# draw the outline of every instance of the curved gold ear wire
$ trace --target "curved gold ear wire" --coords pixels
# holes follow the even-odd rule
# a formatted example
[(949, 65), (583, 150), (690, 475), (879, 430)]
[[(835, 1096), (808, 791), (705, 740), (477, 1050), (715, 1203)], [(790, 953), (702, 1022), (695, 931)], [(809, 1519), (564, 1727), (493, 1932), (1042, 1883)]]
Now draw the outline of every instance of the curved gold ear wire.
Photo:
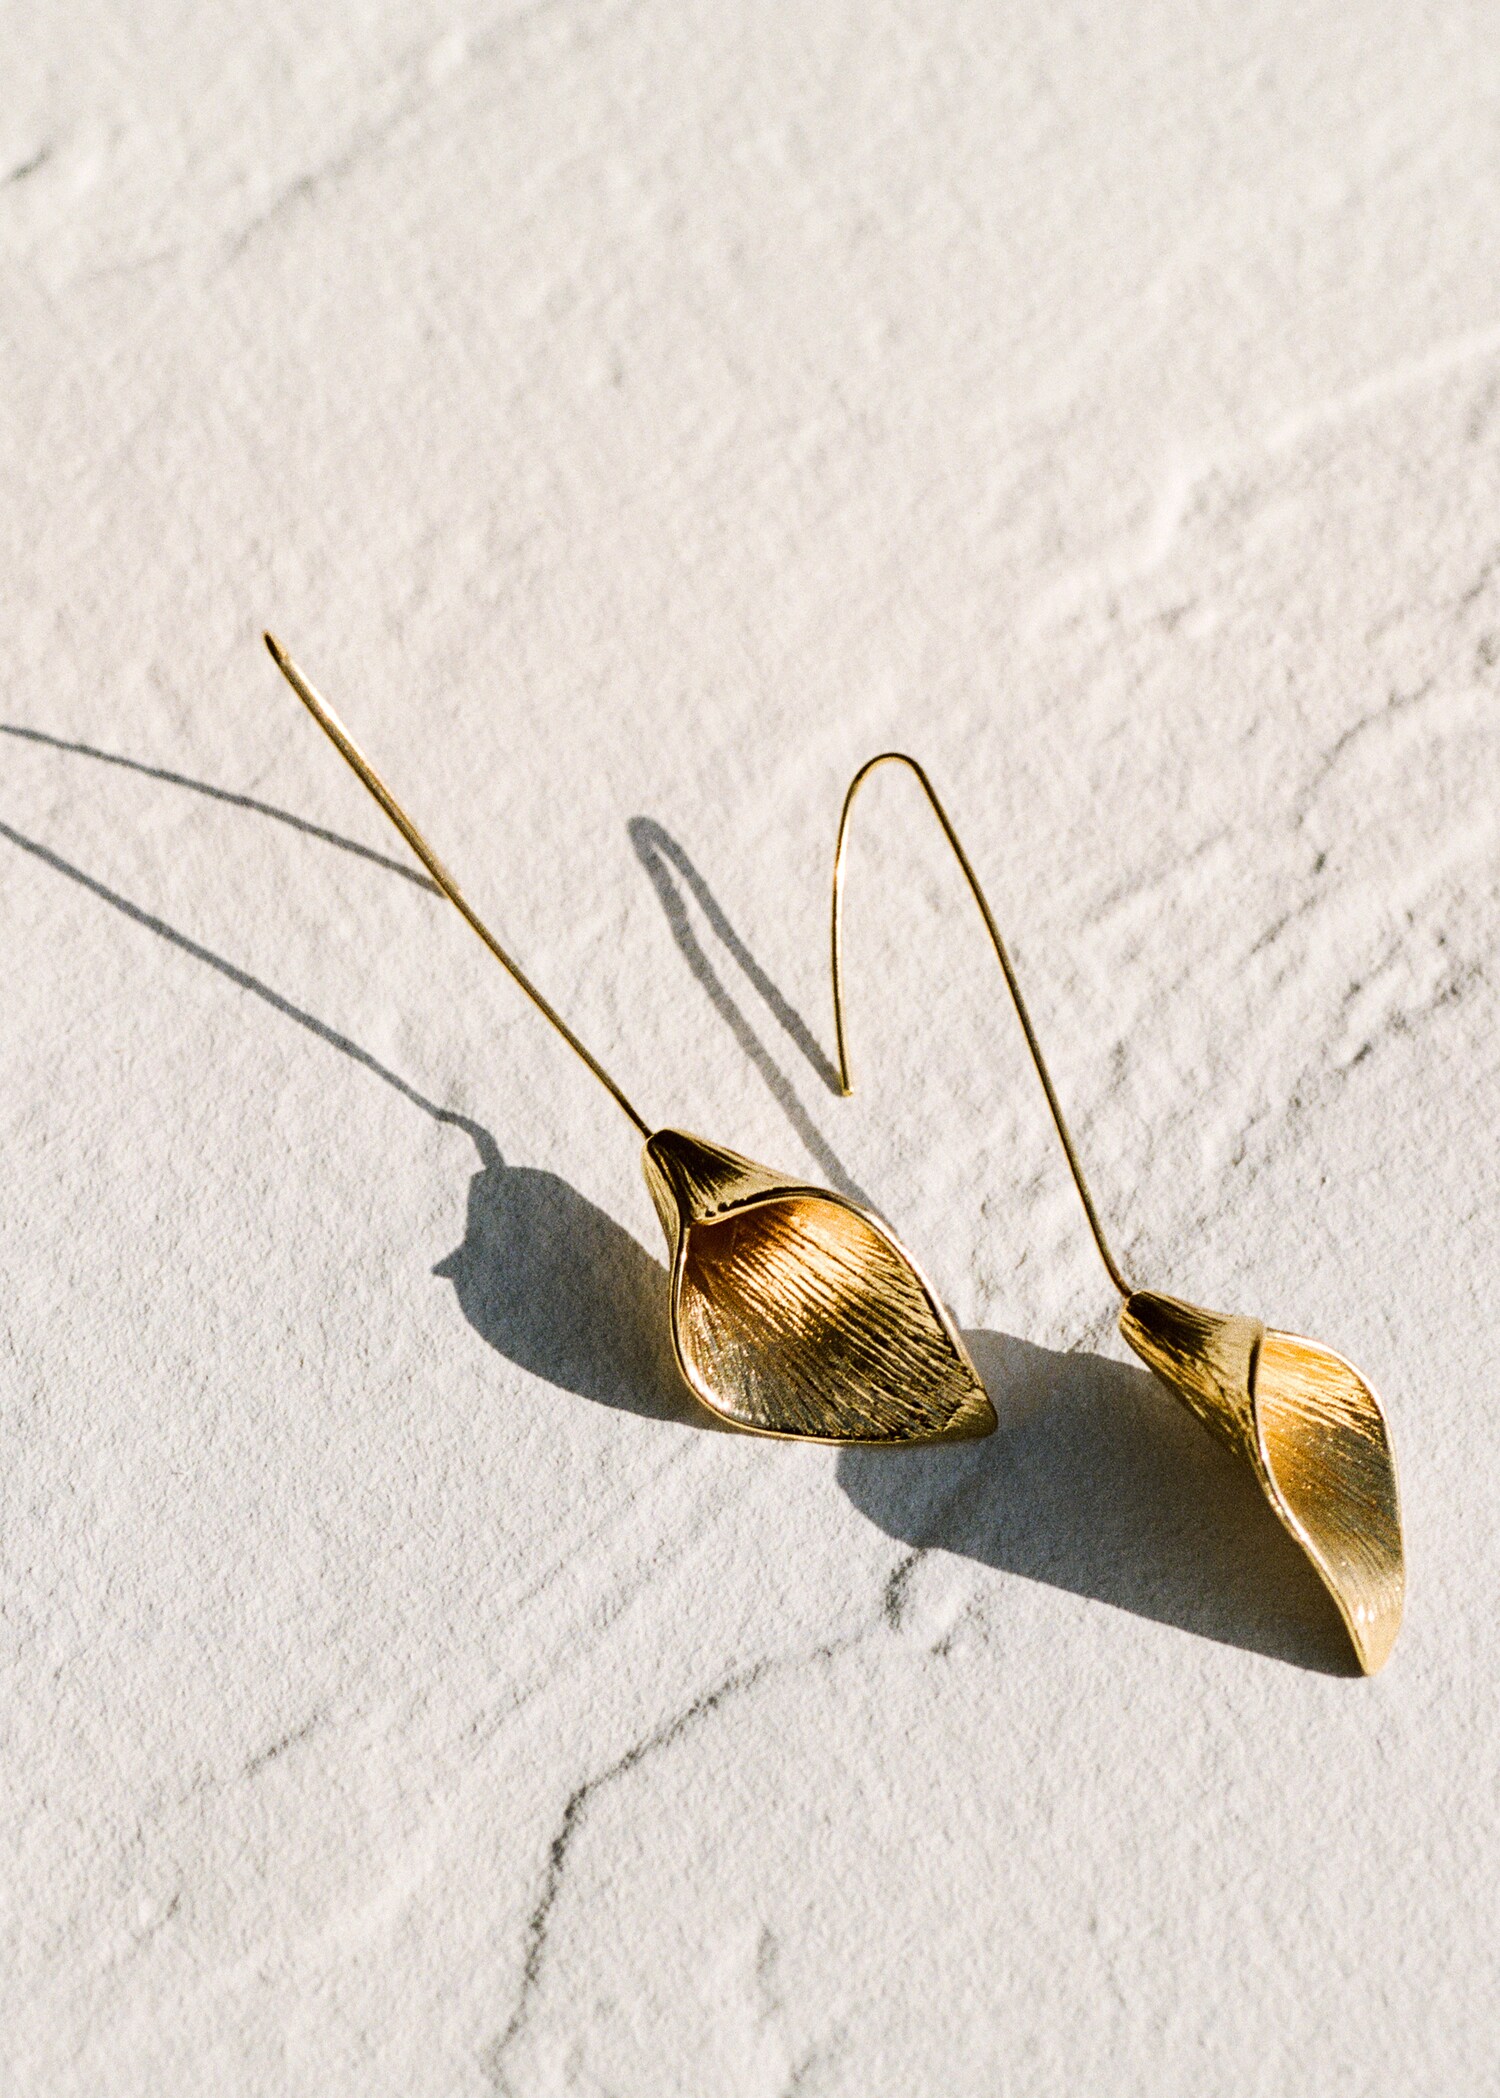
[(672, 1129), (655, 1130), (495, 938), (339, 720), (270, 633), (265, 643), (283, 676), (383, 810), (441, 891), (607, 1092), (645, 1142), (643, 1168), (671, 1255), (669, 1313), (676, 1360), (691, 1390), (713, 1412), (747, 1430), (773, 1436), (829, 1442), (898, 1445), (988, 1434), (996, 1424), (989, 1398), (949, 1314), (913, 1259), (882, 1219), (846, 1197), (795, 1181), (697, 1137)]
[(1108, 1275), (1123, 1298), (1132, 1293), (1111, 1252), (1046, 1065), (1007, 948), (965, 850), (923, 766), (904, 753), (886, 752), (868, 761), (851, 780), (842, 809), (834, 862), (832, 901), (831, 956), (835, 1026), (841, 1088), (846, 1098), (852, 1091), (842, 991), (842, 909), (847, 836), (855, 800), (864, 780), (880, 766), (894, 762), (907, 768), (917, 779), (955, 856), (982, 917), (1013, 1002), (1096, 1245)]
[(995, 950), (1102, 1262), (1121, 1298), (1120, 1329), (1131, 1346), (1204, 1423), (1249, 1464), (1273, 1509), (1314, 1566), (1343, 1617), (1362, 1670), (1374, 1674), (1387, 1660), (1401, 1623), (1405, 1586), (1404, 1552), (1395, 1469), (1387, 1425), (1374, 1390), (1353, 1366), (1322, 1344), (1264, 1326), (1255, 1319), (1212, 1313), (1165, 1295), (1131, 1288), (1110, 1251), (1002, 936), (954, 827), (922, 765), (902, 752), (885, 752), (868, 761), (851, 780), (841, 814), (834, 862), (831, 941), (834, 1011), (843, 1092), (852, 1090), (846, 1040), (842, 960), (842, 904), (848, 832), (856, 795), (869, 774), (884, 764), (901, 764), (916, 777), (959, 864)]

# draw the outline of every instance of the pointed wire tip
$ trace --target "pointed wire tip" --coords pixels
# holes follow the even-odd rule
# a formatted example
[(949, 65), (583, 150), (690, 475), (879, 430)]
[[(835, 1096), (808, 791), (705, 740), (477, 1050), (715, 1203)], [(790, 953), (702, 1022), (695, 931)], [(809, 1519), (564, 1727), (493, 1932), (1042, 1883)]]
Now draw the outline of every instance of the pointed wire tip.
[(290, 660), (288, 653), (279, 641), (269, 630), (264, 630), (263, 640), (272, 658), (280, 669), (285, 670)]

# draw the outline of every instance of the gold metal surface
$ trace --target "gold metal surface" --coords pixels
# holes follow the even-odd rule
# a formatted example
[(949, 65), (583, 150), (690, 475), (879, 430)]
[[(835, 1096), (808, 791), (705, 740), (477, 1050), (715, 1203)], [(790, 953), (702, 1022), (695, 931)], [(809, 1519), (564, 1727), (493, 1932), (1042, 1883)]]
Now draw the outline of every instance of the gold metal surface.
[(704, 1405), (741, 1429), (789, 1439), (892, 1446), (988, 1434), (996, 1420), (982, 1382), (941, 1300), (885, 1222), (848, 1198), (798, 1182), (682, 1131), (651, 1129), (618, 1085), (496, 939), (335, 714), (269, 632), (265, 644), (284, 676), (448, 899), (646, 1140), (642, 1166), (671, 1253), (670, 1320), (676, 1358), (689, 1387)]
[(842, 1443), (911, 1443), (986, 1435), (996, 1426), (992, 1406), (948, 1314), (923, 1274), (880, 1218), (850, 1200), (783, 1179), (732, 1152), (674, 1130), (651, 1136), (645, 1148), (645, 1175), (672, 1253), (671, 1324), (677, 1359), (688, 1384), (707, 1405), (755, 1432)]
[(1100, 1255), (1121, 1298), (1120, 1331), (1140, 1357), (1213, 1433), (1250, 1466), (1272, 1508), (1318, 1572), (1348, 1630), (1359, 1665), (1369, 1675), (1384, 1665), (1400, 1628), (1404, 1600), (1405, 1562), (1395, 1467), (1386, 1420), (1373, 1388), (1351, 1364), (1320, 1343), (1263, 1326), (1258, 1320), (1209, 1312), (1166, 1295), (1131, 1289), (1110, 1251), (1003, 940), (970, 862), (924, 769), (905, 753), (885, 752), (857, 772), (844, 799), (834, 861), (832, 932), (833, 1000), (842, 1084), (849, 1091), (842, 966), (842, 899), (849, 826), (856, 795), (864, 780), (881, 764), (900, 763), (916, 776), (959, 863), (989, 933)]
[(1404, 1558), (1395, 1470), (1386, 1423), (1374, 1390), (1350, 1363), (1317, 1342), (1265, 1327), (1254, 1319), (1216, 1314), (1165, 1296), (1139, 1290), (1128, 1297), (1120, 1313), (1120, 1330), (1139, 1355), (1214, 1433), (1250, 1464), (1271, 1506), (1317, 1569), (1346, 1623), (1361, 1669), (1372, 1674), (1385, 1664), (1400, 1626), (1404, 1588)]

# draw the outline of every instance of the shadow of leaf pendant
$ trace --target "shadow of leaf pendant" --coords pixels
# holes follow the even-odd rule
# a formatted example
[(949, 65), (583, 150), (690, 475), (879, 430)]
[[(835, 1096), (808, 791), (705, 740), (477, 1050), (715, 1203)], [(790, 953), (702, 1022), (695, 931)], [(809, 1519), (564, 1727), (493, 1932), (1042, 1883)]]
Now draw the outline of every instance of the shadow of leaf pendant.
[(988, 1434), (997, 1422), (984, 1386), (946, 1310), (910, 1255), (882, 1220), (847, 1198), (791, 1180), (711, 1143), (675, 1130), (652, 1131), (618, 1085), (483, 924), (443, 865), (340, 722), (277, 641), (267, 633), (266, 645), (286, 680), (406, 841), (437, 887), (601, 1084), (645, 1141), (644, 1170), (671, 1254), (670, 1321), (676, 1359), (694, 1396), (725, 1421), (760, 1434), (820, 1442), (900, 1445)]
[(1264, 1326), (1255, 1319), (1217, 1314), (1157, 1293), (1132, 1289), (1111, 1252), (1046, 1065), (1007, 948), (956, 831), (922, 766), (904, 753), (886, 752), (872, 759), (855, 775), (846, 794), (835, 850), (832, 911), (832, 972), (838, 1055), (843, 1090), (852, 1089), (845, 1028), (842, 959), (842, 897), (848, 830), (856, 796), (865, 779), (881, 765), (897, 763), (915, 775), (953, 851), (985, 923), (1103, 1264), (1121, 1298), (1120, 1331), (1142, 1360), (1198, 1418), (1251, 1468), (1272, 1509), (1315, 1568), (1340, 1613), (1363, 1672), (1375, 1673), (1387, 1660), (1401, 1624), (1405, 1582), (1404, 1548), (1395, 1465), (1387, 1425), (1376, 1394), (1358, 1370), (1322, 1344)]

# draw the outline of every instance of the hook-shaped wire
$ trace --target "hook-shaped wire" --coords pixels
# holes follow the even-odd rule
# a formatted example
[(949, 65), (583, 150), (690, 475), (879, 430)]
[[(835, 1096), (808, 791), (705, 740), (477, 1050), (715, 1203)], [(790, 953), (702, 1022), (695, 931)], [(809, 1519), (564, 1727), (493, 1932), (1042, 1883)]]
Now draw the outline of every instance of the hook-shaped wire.
[(842, 1085), (850, 1089), (843, 1002), (841, 912), (848, 827), (857, 792), (870, 773), (887, 762), (907, 766), (924, 792), (977, 903), (1017, 1013), (1102, 1262), (1123, 1299), (1119, 1328), (1131, 1347), (1202, 1423), (1248, 1464), (1274, 1512), (1316, 1570), (1342, 1615), (1362, 1670), (1373, 1674), (1387, 1659), (1403, 1616), (1405, 1566), (1398, 1489), (1388, 1427), (1374, 1389), (1352, 1363), (1320, 1343), (1243, 1316), (1220, 1314), (1157, 1292), (1131, 1289), (1110, 1252), (1002, 936), (951, 821), (921, 765), (903, 753), (885, 752), (866, 763), (849, 785), (840, 822), (833, 877), (832, 960), (836, 1032)]
[(835, 852), (832, 891), (831, 952), (834, 1014), (841, 1089), (846, 1096), (852, 1092), (844, 1008), (842, 954), (842, 905), (848, 831), (856, 797), (864, 781), (879, 767), (891, 763), (903, 765), (915, 776), (953, 852), (979, 910), (1004, 977), (1098, 1251), (1110, 1280), (1124, 1299), (1132, 1292), (1110, 1249), (1034, 1029), (1009, 953), (981, 886), (954, 827), (923, 766), (903, 752), (887, 751), (868, 760), (853, 777), (843, 803)]

